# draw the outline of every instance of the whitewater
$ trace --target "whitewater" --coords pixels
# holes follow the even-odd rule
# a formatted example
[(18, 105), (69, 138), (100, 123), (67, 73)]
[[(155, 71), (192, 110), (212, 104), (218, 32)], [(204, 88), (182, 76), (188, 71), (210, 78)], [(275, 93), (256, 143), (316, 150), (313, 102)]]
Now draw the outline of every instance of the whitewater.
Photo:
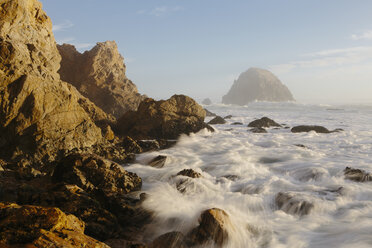
[[(154, 222), (148, 226), (145, 239), (151, 240), (162, 234), (172, 231), (180, 231), (185, 234), (198, 225), (198, 219), (202, 211), (214, 207), (226, 210), (234, 226), (233, 230), (229, 230), (229, 240), (224, 247), (295, 247), (372, 247), (372, 182), (356, 182), (345, 179), (343, 170), (347, 167), (359, 168), (372, 173), (372, 105), (316, 105), (293, 103), (253, 103), (246, 106), (232, 106), (217, 104), (203, 107), (223, 117), (229, 115), (234, 116), (224, 125), (212, 125), (217, 130), (213, 133), (203, 130), (196, 134), (182, 136), (174, 147), (164, 150), (151, 152), (139, 155), (135, 163), (125, 167), (129, 171), (137, 173), (143, 180), (143, 191), (150, 195), (144, 202), (144, 207), (154, 212)], [(308, 133), (291, 133), (290, 128), (267, 128), (268, 133), (249, 133), (248, 123), (265, 115), (286, 127), (292, 127), (298, 125), (320, 125), (332, 130), (340, 127), (345, 131), (328, 134)], [(309, 215), (302, 215), (287, 213), (279, 208), (275, 202), (275, 197), (280, 192), (295, 194), (314, 205)], [(154, 168), (145, 164), (157, 155), (164, 155), (168, 157), (164, 168)], [(201, 173), (202, 177), (193, 179), (175, 175), (180, 171), (189, 168)], [(186, 180), (182, 194), (176, 186), (180, 179)], [(244, 125), (230, 125), (234, 122), (242, 122)]]

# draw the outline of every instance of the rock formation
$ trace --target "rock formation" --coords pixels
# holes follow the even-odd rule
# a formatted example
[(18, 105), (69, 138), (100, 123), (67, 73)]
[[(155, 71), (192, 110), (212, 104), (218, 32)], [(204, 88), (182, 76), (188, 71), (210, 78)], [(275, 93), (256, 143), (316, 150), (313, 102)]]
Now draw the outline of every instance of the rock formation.
[(27, 154), (31, 157), (39, 159), (44, 158), (52, 160), (59, 150), (70, 150), (74, 148), (88, 147), (104, 141), (100, 128), (94, 123), (102, 123), (110, 119), (105, 113), (88, 100), (79, 94), (73, 86), (61, 81), (58, 72), (61, 58), (58, 52), (52, 31), (52, 23), (43, 10), (41, 3), (36, 0), (2, 0), (0, 11), (0, 134), (0, 152), (2, 157), (13, 158), (21, 157)]
[(209, 98), (205, 98), (202, 102), (203, 105), (211, 105), (212, 103), (212, 102)]
[(208, 124), (214, 125), (219, 124), (225, 124), (226, 122), (227, 121), (223, 118), (219, 116), (216, 116), (216, 117), (209, 121)]
[(171, 99), (156, 101), (150, 98), (145, 99), (140, 105), (137, 111), (130, 111), (125, 114), (118, 120), (117, 131), (122, 135), (128, 135), (140, 139), (177, 139), (180, 135), (184, 133), (188, 134), (193, 132), (197, 132), (204, 128), (209, 128), (207, 124), (204, 123), (205, 113), (204, 109), (191, 98), (183, 95), (175, 95), (170, 98)]
[(238, 79), (234, 81), (234, 83), (231, 88), (229, 92), (224, 96), (223, 95), (222, 103), (227, 104), (245, 105), (253, 101), (269, 101), (273, 102), (294, 101), (294, 99), (291, 93), (288, 89), (275, 75), (268, 71), (263, 69), (255, 68), (251, 68), (240, 75)]
[(264, 128), (265, 127), (281, 127), (281, 125), (277, 123), (273, 120), (267, 117), (261, 117), (263, 118), (259, 119), (253, 121), (248, 124), (248, 127)]
[(136, 110), (138, 106), (144, 97), (139, 94), (135, 85), (125, 76), (126, 68), (122, 56), (120, 55), (115, 41), (106, 41), (108, 42), (97, 43), (97, 45), (89, 51), (87, 51), (82, 54), (77, 51), (73, 45), (65, 44), (57, 46), (62, 58), (60, 71), (61, 79), (75, 86), (81, 94), (88, 98), (107, 113), (111, 114), (118, 118), (129, 110)]

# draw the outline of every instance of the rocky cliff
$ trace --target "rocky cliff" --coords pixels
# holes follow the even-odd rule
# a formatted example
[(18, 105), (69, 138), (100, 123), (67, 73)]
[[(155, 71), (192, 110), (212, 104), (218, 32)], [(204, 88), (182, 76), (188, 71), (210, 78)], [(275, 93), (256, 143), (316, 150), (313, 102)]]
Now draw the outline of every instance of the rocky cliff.
[(139, 104), (144, 98), (139, 94), (135, 85), (125, 76), (126, 68), (123, 58), (119, 53), (116, 43), (113, 41), (98, 43), (94, 48), (81, 54), (76, 50), (74, 46), (68, 44), (58, 45), (58, 49), (62, 57), (61, 66), (59, 72), (63, 80), (70, 83), (76, 87), (79, 91), (107, 113), (111, 114), (118, 118), (129, 110), (136, 110)]
[(255, 68), (251, 68), (240, 75), (238, 79), (234, 81), (234, 83), (231, 88), (229, 92), (224, 96), (223, 95), (222, 103), (229, 104), (245, 105), (250, 102), (255, 101), (269, 101), (274, 102), (291, 101), (295, 101), (291, 93), (287, 87), (273, 74), (269, 71), (263, 69)]
[(41, 3), (36, 0), (0, 0), (0, 7), (0, 138), (0, 155), (4, 157), (13, 158), (29, 156), (37, 159), (54, 157), (59, 150), (69, 150), (82, 147), (88, 147), (104, 141), (100, 128), (95, 124), (104, 122), (111, 118), (83, 96), (72, 86), (60, 80), (58, 72), (61, 58), (57, 49), (53, 34), (51, 21), (42, 9)]

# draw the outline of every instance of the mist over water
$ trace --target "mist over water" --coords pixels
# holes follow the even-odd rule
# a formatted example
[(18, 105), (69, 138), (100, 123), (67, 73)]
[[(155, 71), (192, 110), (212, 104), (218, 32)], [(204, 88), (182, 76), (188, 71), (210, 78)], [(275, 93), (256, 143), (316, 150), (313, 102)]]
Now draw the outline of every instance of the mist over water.
[[(148, 227), (145, 239), (150, 240), (168, 231), (180, 231), (185, 234), (198, 224), (198, 218), (203, 210), (214, 207), (221, 208), (228, 213), (234, 226), (229, 232), (230, 240), (224, 247), (372, 247), (372, 182), (355, 182), (345, 179), (343, 172), (346, 166), (372, 171), (372, 130), (372, 106), (364, 105), (335, 106), (327, 105), (307, 105), (295, 103), (253, 103), (246, 107), (221, 105), (206, 106), (207, 109), (221, 116), (234, 115), (225, 125), (215, 125), (216, 133), (204, 131), (188, 136), (182, 136), (175, 147), (165, 150), (138, 155), (138, 162), (125, 168), (136, 173), (143, 178), (143, 190), (150, 195), (143, 205), (155, 212), (155, 222)], [(248, 132), (247, 124), (255, 119), (266, 116), (285, 126), (308, 125), (322, 125), (329, 129), (342, 128), (343, 132), (326, 134), (308, 133), (291, 133), (289, 129), (282, 128), (278, 129), (269, 128), (267, 134), (259, 134)], [(275, 203), (275, 197), (280, 192), (288, 192), (315, 205), (310, 214), (301, 216), (284, 212)], [(159, 154), (169, 156), (165, 166), (160, 169), (144, 165), (150, 159)], [(175, 176), (180, 170), (190, 168), (202, 174), (202, 178), (193, 179), (181, 176)], [(182, 180), (182, 193), (177, 189), (178, 184)], [(230, 125), (234, 122), (241, 122), (245, 125)], [(210, 243), (204, 247), (213, 247)]]

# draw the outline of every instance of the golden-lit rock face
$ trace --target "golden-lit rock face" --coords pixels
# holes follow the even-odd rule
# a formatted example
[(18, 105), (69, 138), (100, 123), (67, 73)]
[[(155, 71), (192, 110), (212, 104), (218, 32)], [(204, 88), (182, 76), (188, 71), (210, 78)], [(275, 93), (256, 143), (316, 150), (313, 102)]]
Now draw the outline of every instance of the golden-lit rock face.
[(88, 98), (107, 113), (111, 114), (118, 118), (129, 110), (136, 110), (138, 106), (145, 97), (138, 93), (137, 87), (126, 76), (126, 67), (123, 59), (118, 50), (117, 44), (113, 41), (99, 42), (94, 48), (81, 54), (76, 50), (74, 46), (68, 44), (58, 45), (58, 49), (62, 57), (61, 67), (59, 72), (63, 80), (70, 83), (76, 87), (82, 95)]
[(27, 205), (25, 206), (20, 206), (16, 204), (8, 204), (0, 203), (0, 244), (13, 245), (23, 245), (26, 247), (67, 247), (85, 247), (108, 248), (108, 246), (88, 236), (84, 235), (84, 231), (85, 223), (73, 215), (67, 215), (57, 208), (51, 208)]
[(103, 141), (101, 130), (95, 123), (112, 118), (106, 114), (78, 92), (73, 86), (60, 80), (58, 72), (61, 60), (52, 31), (52, 23), (43, 10), (41, 3), (36, 0), (0, 0), (0, 119), (0, 149), (3, 156), (15, 158), (27, 154), (37, 159), (53, 159), (58, 150), (70, 150), (75, 148), (88, 147)]

